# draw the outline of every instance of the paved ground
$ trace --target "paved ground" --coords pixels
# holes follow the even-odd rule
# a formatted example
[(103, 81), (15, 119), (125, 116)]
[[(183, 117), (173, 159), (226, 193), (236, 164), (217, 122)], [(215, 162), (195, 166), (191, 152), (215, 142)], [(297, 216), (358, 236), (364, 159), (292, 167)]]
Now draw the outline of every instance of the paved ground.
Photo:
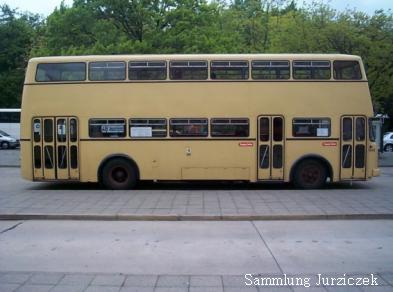
[(379, 155), (379, 165), (382, 167), (393, 167), (393, 152), (385, 152)]
[(6, 150), (0, 149), (0, 167), (19, 167), (20, 165), (20, 150), (18, 149), (10, 149)]
[(270, 219), (307, 219), (326, 218), (335, 219), (344, 217), (351, 218), (393, 218), (393, 194), (392, 190), (393, 168), (382, 168), (382, 176), (367, 182), (333, 184), (322, 190), (295, 190), (289, 185), (283, 184), (263, 185), (251, 184), (197, 183), (189, 184), (181, 183), (161, 184), (143, 183), (137, 190), (125, 191), (112, 191), (99, 189), (96, 184), (64, 183), (35, 183), (21, 180), (18, 168), (0, 168), (0, 218), (7, 219), (29, 219), (36, 218), (49, 219), (91, 219), (156, 220), (209, 219), (243, 220)]
[[(259, 287), (263, 291), (393, 291), (393, 220), (375, 220), (370, 221), (312, 221), (182, 222), (142, 222), (118, 221), (114, 222), (76, 221), (0, 221), (0, 291), (98, 291), (212, 292), (221, 291), (232, 292), (257, 291), (255, 287), (245, 289), (245, 273), (260, 278), (300, 277), (304, 285), (309, 277), (312, 288), (307, 288), (299, 284), (292, 287), (283, 286), (274, 290), (270, 287)], [(319, 287), (317, 274), (327, 277), (344, 277), (350, 275), (357, 277), (376, 277), (377, 287), (343, 287), (335, 286)]]

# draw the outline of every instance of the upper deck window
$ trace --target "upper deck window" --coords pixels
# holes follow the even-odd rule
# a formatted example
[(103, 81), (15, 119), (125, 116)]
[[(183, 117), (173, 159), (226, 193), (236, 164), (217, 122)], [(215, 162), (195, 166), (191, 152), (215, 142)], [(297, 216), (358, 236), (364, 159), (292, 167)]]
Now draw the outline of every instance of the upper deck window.
[(334, 71), (334, 78), (338, 80), (358, 80), (362, 79), (362, 76), (360, 68), (359, 62), (355, 61), (334, 61), (333, 65)]
[(125, 69), (126, 67), (125, 62), (90, 62), (89, 65), (89, 80), (95, 81), (114, 80), (125, 80)]
[(255, 79), (269, 79), (267, 80), (276, 79), (289, 79), (290, 77), (290, 68), (289, 61), (252, 61), (252, 78)]
[(175, 80), (206, 80), (208, 77), (208, 70), (207, 61), (170, 61), (170, 79)]
[(330, 79), (331, 77), (331, 68), (330, 61), (294, 61), (293, 64), (293, 78), (296, 79), (310, 79), (323, 80)]
[(166, 61), (137, 61), (133, 62), (129, 62), (129, 80), (165, 80), (167, 77), (167, 65)]
[(248, 61), (211, 61), (211, 71), (210, 75), (211, 79), (216, 80), (244, 80), (249, 78), (249, 66)]
[(36, 80), (38, 82), (48, 82), (71, 81), (82, 81), (86, 80), (86, 64), (81, 62), (77, 63), (51, 63), (39, 64), (37, 65)]

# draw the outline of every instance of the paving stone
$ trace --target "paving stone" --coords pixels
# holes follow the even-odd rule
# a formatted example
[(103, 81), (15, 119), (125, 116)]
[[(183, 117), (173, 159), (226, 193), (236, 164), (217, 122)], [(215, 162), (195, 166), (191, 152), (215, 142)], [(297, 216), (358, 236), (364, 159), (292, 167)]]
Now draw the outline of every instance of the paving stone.
[(293, 290), (295, 292), (326, 292), (327, 290), (323, 287), (294, 287)]
[(221, 287), (222, 285), (222, 280), (220, 276), (191, 276), (190, 281), (190, 286), (194, 287), (204, 287), (208, 286), (210, 287), (214, 286), (217, 287)]
[(187, 276), (169, 276), (171, 275), (165, 276), (166, 275), (162, 276), (159, 276), (157, 284), (157, 287), (188, 287), (189, 285), (189, 277)]
[(378, 286), (380, 287), (372, 286), (363, 286), (365, 287), (361, 287), (361, 290), (365, 292), (391, 292), (393, 291), (393, 287), (389, 286)]
[(63, 285), (82, 286), (88, 286), (92, 281), (94, 277), (94, 275), (78, 274), (66, 274), (61, 280), (59, 284), (59, 285)]
[(58, 284), (60, 280), (64, 277), (64, 274), (58, 273), (36, 273), (32, 275), (28, 281), (28, 283), (35, 284), (49, 284), (54, 285)]
[(226, 287), (224, 288), (224, 292), (251, 292), (253, 291), (258, 292), (258, 291), (257, 287), (253, 286), (248, 286), (250, 287), (235, 287), (237, 288), (230, 287)]
[(120, 286), (90, 286), (83, 292), (119, 292), (120, 288)]
[(22, 286), (16, 291), (21, 292), (47, 292), (51, 290), (54, 286), (52, 285), (38, 285), (30, 284), (26, 284)]
[(154, 292), (154, 288), (152, 287), (122, 287), (120, 290), (120, 292)]
[(154, 289), (154, 292), (188, 292), (188, 288), (182, 287), (158, 287)]
[(243, 276), (223, 276), (223, 283), (224, 287), (244, 287), (245, 285), (245, 277)]
[(30, 278), (31, 274), (29, 273), (2, 273), (4, 274), (0, 274), (0, 283), (9, 283), (22, 284), (24, 283)]
[(55, 286), (50, 292), (83, 292), (86, 288), (86, 286), (70, 285), (57, 285), (59, 286)]
[(217, 287), (190, 287), (189, 292), (224, 292), (223, 287), (219, 287), (215, 286)]
[(122, 285), (125, 280), (125, 276), (123, 275), (118, 274), (116, 275), (96, 275), (91, 284), (91, 285), (98, 286), (122, 286)]
[(124, 286), (141, 287), (153, 287), (156, 285), (157, 279), (158, 277), (154, 275), (132, 275), (127, 277), (125, 282)]
[[(260, 292), (286, 292), (293, 291), (288, 287), (258, 287), (259, 291)], [(307, 290), (305, 290), (305, 292), (309, 291)]]
[(331, 287), (324, 287), (326, 288), (328, 292), (355, 292), (362, 291), (360, 287), (351, 287), (347, 286), (343, 287), (333, 286), (329, 286)]
[[(391, 285), (393, 285), (393, 273), (381, 273), (379, 274), (385, 282), (386, 284), (386, 282)], [(378, 283), (379, 285), (379, 282)]]
[(2, 283), (0, 283), (0, 291), (3, 292), (11, 292), (16, 291), (16, 289), (21, 285), (19, 284)]

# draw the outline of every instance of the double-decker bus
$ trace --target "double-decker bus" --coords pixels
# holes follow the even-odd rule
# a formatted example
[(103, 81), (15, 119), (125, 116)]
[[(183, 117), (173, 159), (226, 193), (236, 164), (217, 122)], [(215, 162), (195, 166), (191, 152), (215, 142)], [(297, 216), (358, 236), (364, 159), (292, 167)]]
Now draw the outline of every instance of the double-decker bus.
[(197, 55), (127, 55), (52, 57), (34, 58), (29, 61), (24, 86), (21, 121), (21, 167), (23, 178), (36, 181), (74, 180), (84, 182), (101, 182), (110, 189), (132, 189), (139, 180), (165, 181), (172, 180), (231, 180), (255, 182), (273, 181), (290, 182), (301, 188), (319, 188), (327, 182), (366, 180), (378, 175), (377, 153), (370, 121), (374, 114), (365, 71), (360, 57), (340, 54), (203, 54)]

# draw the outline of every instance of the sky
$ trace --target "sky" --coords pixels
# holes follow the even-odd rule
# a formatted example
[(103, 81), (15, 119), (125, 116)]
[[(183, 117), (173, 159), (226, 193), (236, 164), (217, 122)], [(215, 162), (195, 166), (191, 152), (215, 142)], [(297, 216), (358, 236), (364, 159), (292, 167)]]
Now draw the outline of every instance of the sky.
[[(353, 8), (357, 8), (357, 10), (371, 14), (376, 10), (381, 9), (387, 10), (390, 9), (393, 11), (393, 0), (321, 0), (326, 3), (330, 3), (332, 7), (340, 11), (344, 10), (347, 8), (351, 9)], [(0, 0), (0, 4), (8, 4), (12, 8), (17, 8), (21, 11), (27, 11), (41, 14), (45, 16), (49, 15), (54, 9), (54, 8), (59, 6), (62, 0)], [(73, 2), (73, 0), (64, 0), (66, 5), (71, 5)], [(303, 2), (309, 3), (314, 0), (298, 0), (299, 3)]]

